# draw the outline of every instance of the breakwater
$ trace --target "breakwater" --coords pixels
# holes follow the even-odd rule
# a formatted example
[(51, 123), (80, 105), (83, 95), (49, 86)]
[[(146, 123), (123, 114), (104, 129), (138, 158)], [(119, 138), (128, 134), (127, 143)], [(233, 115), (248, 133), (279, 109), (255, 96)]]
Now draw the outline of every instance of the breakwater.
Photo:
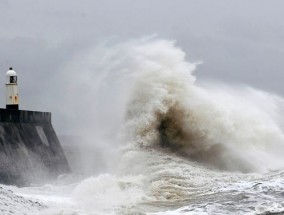
[(0, 183), (21, 186), (26, 186), (32, 183), (41, 183), (55, 178), (60, 174), (70, 172), (69, 166), (51, 122), (51, 112), (46, 112), (30, 111), (20, 110), (0, 109)]

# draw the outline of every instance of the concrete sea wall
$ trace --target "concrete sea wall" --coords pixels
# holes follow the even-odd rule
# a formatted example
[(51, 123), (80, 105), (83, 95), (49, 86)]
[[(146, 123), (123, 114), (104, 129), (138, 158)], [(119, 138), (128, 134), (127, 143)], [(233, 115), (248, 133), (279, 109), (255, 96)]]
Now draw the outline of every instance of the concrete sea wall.
[(51, 113), (46, 112), (0, 109), (0, 183), (5, 184), (10, 184), (20, 186), (30, 185), (32, 183), (41, 183), (54, 178), (61, 174), (70, 172), (69, 166), (62, 149), (56, 134), (51, 123)]

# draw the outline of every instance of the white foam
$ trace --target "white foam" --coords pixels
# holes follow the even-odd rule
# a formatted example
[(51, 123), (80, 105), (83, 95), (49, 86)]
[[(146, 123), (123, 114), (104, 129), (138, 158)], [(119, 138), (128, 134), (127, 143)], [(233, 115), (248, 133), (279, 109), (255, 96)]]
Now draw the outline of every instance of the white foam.
[(104, 174), (99, 176), (95, 178), (90, 178), (85, 180), (77, 186), (75, 190), (73, 195), (76, 201), (82, 208), (88, 212), (92, 212), (109, 213), (120, 207), (127, 205), (128, 206), (137, 203), (141, 201), (145, 198), (145, 194), (143, 190), (144, 182), (144, 176), (125, 176), (121, 177), (113, 176), (108, 174)]

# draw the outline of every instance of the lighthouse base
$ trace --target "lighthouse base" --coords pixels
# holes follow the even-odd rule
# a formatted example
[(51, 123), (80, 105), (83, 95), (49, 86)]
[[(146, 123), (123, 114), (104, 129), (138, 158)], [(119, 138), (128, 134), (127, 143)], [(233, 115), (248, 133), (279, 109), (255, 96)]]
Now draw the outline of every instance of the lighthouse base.
[(6, 109), (15, 110), (19, 110), (19, 105), (6, 105)]

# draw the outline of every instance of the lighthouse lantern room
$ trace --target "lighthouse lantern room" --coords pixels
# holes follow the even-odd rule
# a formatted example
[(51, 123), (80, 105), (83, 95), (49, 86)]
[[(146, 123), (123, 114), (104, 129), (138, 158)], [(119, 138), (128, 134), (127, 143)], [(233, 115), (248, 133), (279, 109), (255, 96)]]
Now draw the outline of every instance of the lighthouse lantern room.
[(7, 75), (6, 92), (6, 109), (11, 109), (18, 110), (19, 108), (19, 103), (18, 90), (17, 79), (17, 75), (15, 71), (14, 71), (11, 67), (6, 74)]

